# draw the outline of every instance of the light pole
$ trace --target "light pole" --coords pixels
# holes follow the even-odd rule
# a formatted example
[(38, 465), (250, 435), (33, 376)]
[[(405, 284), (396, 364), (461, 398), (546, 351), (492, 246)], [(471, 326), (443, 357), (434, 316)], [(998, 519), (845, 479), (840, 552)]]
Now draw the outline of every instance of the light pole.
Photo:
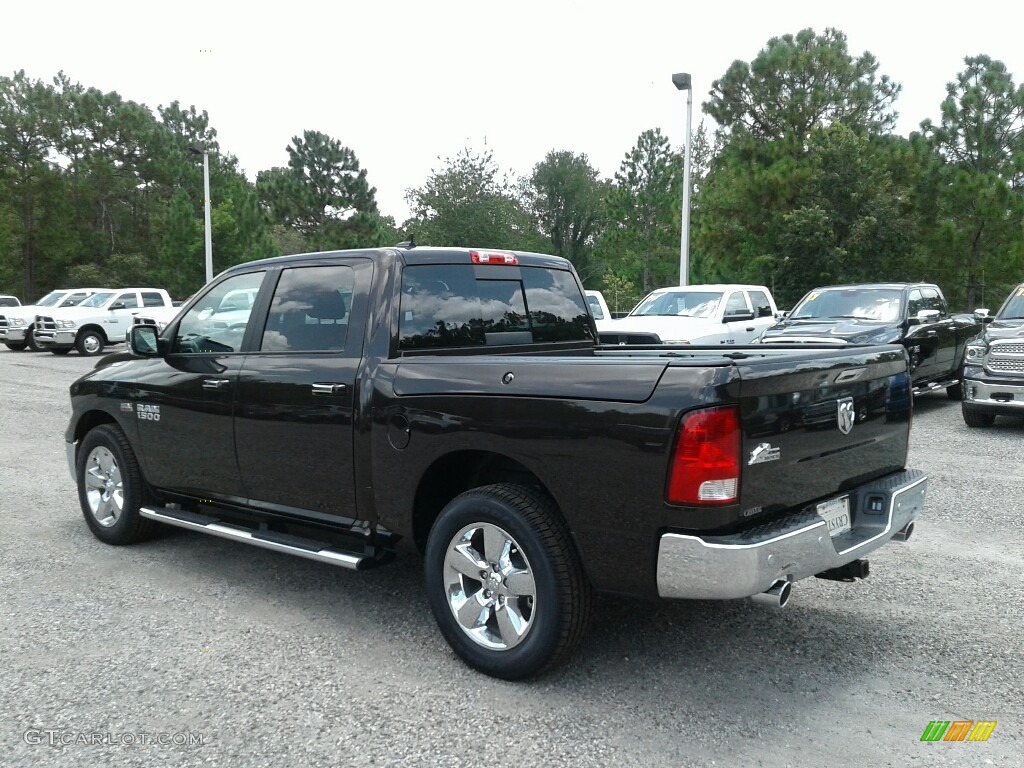
[(213, 277), (212, 248), (211, 208), (210, 191), (209, 166), (209, 154), (207, 146), (191, 145), (188, 150), (193, 154), (203, 155), (204, 191), (204, 219), (205, 241), (205, 260), (206, 282), (209, 283)]
[(689, 259), (690, 182), (691, 174), (691, 134), (692, 112), (692, 88), (691, 75), (687, 73), (677, 73), (672, 75), (672, 81), (678, 90), (683, 90), (687, 91), (686, 114), (686, 132), (684, 154), (684, 173), (682, 199), (681, 224), (680, 264), (680, 285), (688, 285)]

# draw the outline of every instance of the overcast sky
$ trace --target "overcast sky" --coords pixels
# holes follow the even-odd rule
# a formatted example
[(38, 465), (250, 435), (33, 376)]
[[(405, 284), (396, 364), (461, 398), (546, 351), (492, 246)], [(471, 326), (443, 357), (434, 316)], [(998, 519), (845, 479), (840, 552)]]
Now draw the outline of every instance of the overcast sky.
[(323, 131), (353, 149), (377, 191), (378, 206), (401, 222), (408, 214), (404, 194), (464, 147), (491, 149), (502, 168), (524, 175), (553, 148), (585, 152), (604, 176), (612, 176), (641, 131), (658, 126), (678, 145), (685, 134), (685, 96), (670, 83), (672, 72), (692, 72), (694, 87), (694, 130), (703, 116), (700, 107), (712, 85), (736, 58), (750, 62), (771, 36), (833, 26), (847, 34), (851, 53), (872, 52), (880, 63), (879, 72), (901, 83), (899, 134), (908, 135), (926, 117), (937, 119), (946, 84), (962, 69), (964, 56), (984, 53), (1005, 62), (1018, 85), (1024, 80), (1024, 1), (994, 0), (965, 5), (911, 3), (906, 0), (727, 2), (697, 4), (693, 2), (521, 0), (503, 3), (453, 0), (259, 3), (169, 2), (60, 2), (6, 5), (0, 71), (8, 75), (19, 69), (47, 81), (61, 69), (73, 80), (156, 108), (175, 100), (208, 112), (223, 150), (235, 154), (251, 180), (259, 170), (286, 164), (289, 139), (307, 129)]

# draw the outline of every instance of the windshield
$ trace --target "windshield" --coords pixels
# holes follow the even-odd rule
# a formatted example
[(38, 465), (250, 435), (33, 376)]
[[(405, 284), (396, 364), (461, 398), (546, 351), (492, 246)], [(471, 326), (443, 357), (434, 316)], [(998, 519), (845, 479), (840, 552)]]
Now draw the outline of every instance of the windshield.
[(48, 307), (57, 303), (65, 294), (65, 292), (59, 291), (52, 291), (34, 303), (35, 305), (41, 307)]
[(713, 317), (722, 297), (722, 292), (693, 291), (680, 290), (668, 291), (649, 295), (631, 312), (629, 316), (682, 316), (700, 318)]
[(898, 322), (901, 314), (902, 291), (897, 289), (851, 288), (849, 289), (830, 289), (813, 291), (805, 296), (790, 315), (790, 319), (827, 318), (848, 318), (879, 322)]
[(1020, 285), (1015, 291), (1006, 301), (997, 316), (1000, 319), (1024, 319), (1024, 285)]
[(76, 306), (82, 307), (91, 307), (93, 308), (100, 307), (104, 304), (114, 295), (113, 292), (99, 292), (91, 296)]

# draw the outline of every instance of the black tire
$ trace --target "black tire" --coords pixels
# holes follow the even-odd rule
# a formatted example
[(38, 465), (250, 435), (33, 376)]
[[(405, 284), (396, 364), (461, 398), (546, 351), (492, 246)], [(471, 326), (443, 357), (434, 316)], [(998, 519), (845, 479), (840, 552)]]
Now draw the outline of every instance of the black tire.
[(994, 424), (995, 419), (995, 415), (982, 412), (965, 406), (961, 408), (964, 421), (968, 426), (973, 428), (990, 427)]
[(76, 461), (76, 479), (81, 508), (87, 524), (94, 535), (103, 542), (113, 545), (125, 545), (144, 540), (151, 536), (157, 524), (139, 514), (139, 509), (147, 498), (148, 494), (136, 457), (122, 431), (115, 425), (108, 424), (96, 427), (87, 434), (80, 444)]
[(9, 350), (19, 352), (25, 350), (27, 345), (25, 342), (4, 342), (5, 345)]
[[(514, 484), (495, 484), (470, 490), (453, 499), (442, 511), (431, 530), (426, 549), (425, 565), (428, 600), (441, 632), (456, 654), (477, 671), (506, 680), (515, 680), (549, 671), (569, 660), (587, 631), (594, 596), (567, 528), (550, 497), (538, 490)], [(462, 575), (447, 565), (449, 552), (455, 554), (456, 541), (470, 542), (474, 553), (485, 565), (495, 559), (476, 547), (485, 530), (506, 533), (503, 562), (508, 568), (494, 569), (493, 582)], [(485, 638), (475, 639), (456, 616), (453, 602), (463, 595), (471, 616), (476, 602), (482, 606), (475, 620), (475, 630), (505, 644), (499, 614), (503, 612), (507, 628), (510, 615), (525, 620), (525, 631), (507, 647), (488, 647)], [(535, 596), (526, 596), (508, 584), (513, 576), (526, 574)], [(467, 580), (449, 593), (450, 578)], [(486, 609), (481, 601), (492, 597), (498, 607)], [(466, 531), (476, 531), (472, 538), (462, 537)], [(463, 564), (475, 562), (470, 556)], [(486, 612), (487, 620), (479, 624)]]
[(64, 347), (62, 348), (51, 348), (51, 353), (60, 356), (67, 355), (72, 349)]
[(39, 352), (44, 350), (35, 340), (33, 327), (29, 327), (26, 332), (26, 345), (28, 349), (34, 352)]
[(85, 329), (78, 334), (75, 342), (75, 346), (81, 356), (95, 356), (101, 354), (105, 348), (106, 341), (102, 333), (96, 330), (90, 329)]

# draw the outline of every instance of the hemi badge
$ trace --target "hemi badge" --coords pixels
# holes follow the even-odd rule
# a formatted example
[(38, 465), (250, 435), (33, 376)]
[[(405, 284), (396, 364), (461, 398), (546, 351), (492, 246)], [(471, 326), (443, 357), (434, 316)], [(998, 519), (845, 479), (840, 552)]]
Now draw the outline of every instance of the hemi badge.
[(835, 380), (836, 385), (856, 380), (862, 376), (865, 371), (865, 368), (857, 368), (855, 369), (851, 369), (844, 371), (837, 376)]
[(132, 403), (128, 402), (122, 402), (120, 405), (121, 412), (133, 412), (134, 410)]
[(780, 448), (771, 446), (769, 443), (760, 443), (751, 453), (748, 465), (752, 465), (762, 463), (779, 460), (781, 452)]

